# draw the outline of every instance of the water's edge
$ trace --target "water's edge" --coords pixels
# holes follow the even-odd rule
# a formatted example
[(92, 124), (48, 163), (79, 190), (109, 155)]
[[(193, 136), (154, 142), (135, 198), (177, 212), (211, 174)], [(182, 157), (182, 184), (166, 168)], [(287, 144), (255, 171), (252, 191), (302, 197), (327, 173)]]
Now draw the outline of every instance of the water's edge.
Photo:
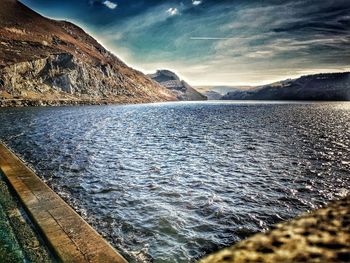
[(333, 201), (321, 208), (304, 214), (286, 222), (274, 225), (269, 232), (257, 234), (230, 247), (214, 253), (202, 259), (199, 263), (213, 263), (266, 262), (329, 262), (338, 263), (350, 262), (350, 230), (349, 225), (350, 221), (349, 217), (350, 213), (350, 195), (339, 200)]
[(75, 261), (84, 262), (110, 262), (127, 263), (127, 261), (83, 219), (49, 187), (29, 168), (17, 157), (15, 153), (4, 145), (0, 143), (0, 170), (26, 212), (31, 221), (39, 231), (46, 244), (60, 261), (65, 262)]

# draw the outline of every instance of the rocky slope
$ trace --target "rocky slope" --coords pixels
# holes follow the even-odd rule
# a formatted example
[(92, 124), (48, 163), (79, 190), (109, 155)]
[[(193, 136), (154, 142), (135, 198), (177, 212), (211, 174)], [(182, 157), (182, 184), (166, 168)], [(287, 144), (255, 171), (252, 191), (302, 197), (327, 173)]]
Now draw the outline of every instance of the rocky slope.
[(154, 74), (147, 75), (150, 77), (172, 92), (179, 100), (188, 101), (207, 100), (207, 97), (200, 93), (189, 85), (189, 84), (179, 78), (175, 73), (168, 70), (159, 70)]
[(291, 79), (263, 86), (257, 87), (253, 89), (245, 91), (240, 90), (228, 93), (221, 99), (228, 100), (314, 100), (327, 101), (325, 100), (345, 101), (350, 100), (350, 72), (345, 72), (343, 73), (329, 73), (304, 76), (297, 79)]
[(25, 105), (75, 103), (105, 103), (109, 102), (120, 103), (148, 102), (176, 100), (175, 96), (163, 87), (142, 73), (129, 67), (106, 49), (80, 28), (69, 22), (52, 20), (42, 16), (15, 0), (1, 0), (0, 5), (0, 105)]

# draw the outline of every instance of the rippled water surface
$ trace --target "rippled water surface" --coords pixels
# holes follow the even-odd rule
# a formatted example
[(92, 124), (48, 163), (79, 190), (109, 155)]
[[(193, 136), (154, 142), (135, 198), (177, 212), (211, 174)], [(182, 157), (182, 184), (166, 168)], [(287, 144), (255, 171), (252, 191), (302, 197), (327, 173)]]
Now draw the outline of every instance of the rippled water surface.
[(272, 224), (292, 217), (304, 211), (312, 209), (330, 200), (347, 194), (349, 189), (350, 148), (350, 103), (226, 103), (208, 102), (118, 106), (0, 109), (0, 138), (5, 142), (36, 170), (41, 177), (131, 261), (152, 262), (190, 262), (216, 249), (227, 246), (253, 233), (267, 228)]

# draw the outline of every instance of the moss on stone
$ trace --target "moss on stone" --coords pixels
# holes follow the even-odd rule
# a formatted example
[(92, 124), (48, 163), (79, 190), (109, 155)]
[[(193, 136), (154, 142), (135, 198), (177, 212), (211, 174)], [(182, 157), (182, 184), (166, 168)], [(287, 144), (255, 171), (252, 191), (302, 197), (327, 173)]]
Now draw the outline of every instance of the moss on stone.
[(24, 262), (24, 256), (16, 239), (13, 232), (9, 222), (2, 206), (0, 204), (0, 262), (6, 262), (11, 263)]
[(37, 234), (30, 223), (18, 202), (18, 200), (11, 194), (9, 189), (0, 172), (0, 262), (32, 262), (45, 263), (54, 262), (48, 251), (39, 239)]

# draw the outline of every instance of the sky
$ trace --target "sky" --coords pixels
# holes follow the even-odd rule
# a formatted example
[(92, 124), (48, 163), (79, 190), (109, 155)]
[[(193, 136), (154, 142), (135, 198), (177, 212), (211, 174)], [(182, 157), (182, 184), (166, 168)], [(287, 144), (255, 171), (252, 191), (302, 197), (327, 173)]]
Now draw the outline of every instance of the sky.
[(48, 17), (70, 21), (79, 25), (107, 48), (129, 65), (146, 73), (152, 73), (158, 69), (168, 69), (175, 72), (192, 85), (261, 85), (284, 79), (322, 72), (350, 71), (350, 0), (344, 0), (188, 0), (28, 0), (20, 0), (27, 6)]

